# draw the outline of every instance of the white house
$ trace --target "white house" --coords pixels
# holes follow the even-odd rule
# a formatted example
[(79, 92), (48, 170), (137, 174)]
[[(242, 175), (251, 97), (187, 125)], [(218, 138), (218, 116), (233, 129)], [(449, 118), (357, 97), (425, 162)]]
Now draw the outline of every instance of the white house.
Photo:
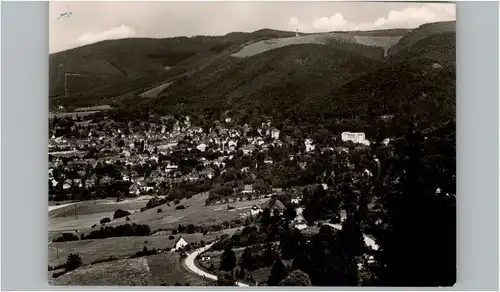
[(351, 132), (344, 132), (341, 134), (341, 138), (343, 142), (351, 141), (354, 143), (362, 144), (366, 145), (370, 145), (370, 143), (367, 139), (366, 141), (365, 133), (360, 133), (362, 132), (357, 133)]
[(172, 250), (172, 251), (176, 251), (181, 249), (187, 246), (188, 244), (186, 240), (181, 236), (176, 242), (173, 249)]
[(177, 169), (179, 167), (176, 165), (172, 165), (169, 163), (166, 167), (165, 172), (171, 172)]
[(262, 210), (259, 206), (255, 205), (251, 208), (250, 213), (253, 217), (254, 216), (262, 212)]
[(197, 149), (201, 151), (201, 152), (205, 152), (207, 145), (204, 143), (200, 143), (202, 144), (197, 145)]
[(229, 140), (228, 143), (228, 147), (232, 150), (234, 150), (237, 145), (237, 142), (234, 140)]
[(225, 122), (227, 123), (231, 123), (232, 119), (230, 117), (226, 117), (228, 118), (225, 118)]
[(265, 159), (264, 162), (266, 164), (273, 164), (273, 159), (269, 157)]
[(271, 137), (274, 139), (279, 139), (280, 131), (277, 129), (272, 129), (271, 133)]
[(307, 152), (309, 152), (314, 151), (315, 147), (315, 145), (313, 143), (312, 139), (306, 139), (304, 143), (305, 143), (306, 151)]

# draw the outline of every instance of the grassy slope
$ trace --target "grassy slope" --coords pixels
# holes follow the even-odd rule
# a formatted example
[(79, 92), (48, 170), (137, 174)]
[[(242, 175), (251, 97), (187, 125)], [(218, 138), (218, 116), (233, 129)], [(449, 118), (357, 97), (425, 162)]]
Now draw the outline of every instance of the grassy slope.
[[(203, 195), (196, 195), (189, 199), (182, 200), (179, 205), (184, 205), (186, 209), (176, 211), (174, 203), (169, 204), (172, 206), (162, 205), (142, 212), (136, 213), (132, 216), (129, 223), (144, 224), (148, 224), (152, 231), (162, 228), (165, 229), (174, 228), (181, 224), (185, 225), (189, 224), (200, 225), (212, 225), (222, 223), (222, 222), (238, 218), (240, 213), (247, 211), (255, 204), (260, 204), (269, 199), (265, 199), (237, 202), (230, 204), (236, 207), (232, 210), (227, 211), (227, 205), (213, 205), (205, 206), (205, 201), (208, 197), (208, 193)], [(114, 220), (113, 226), (125, 223), (123, 218)], [(158, 208), (162, 209), (161, 213), (156, 212)]]
[(151, 278), (150, 270), (148, 265), (148, 261), (144, 258), (136, 258), (117, 261), (106, 262), (88, 266), (84, 266), (63, 275), (51, 281), (51, 284), (56, 285), (77, 285), (100, 286), (124, 286), (147, 285)]
[[(114, 237), (102, 239), (95, 239), (64, 242), (56, 242), (48, 245), (49, 265), (55, 266), (65, 262), (69, 253), (76, 253), (80, 255), (84, 264), (89, 264), (96, 261), (108, 259), (109, 257), (122, 258), (134, 255), (137, 251), (141, 251), (145, 245), (148, 249), (161, 249), (172, 248), (177, 240), (181, 235), (174, 235), (175, 239), (169, 239), (169, 235), (164, 236), (148, 236), (126, 237)], [(204, 235), (200, 233), (190, 234), (181, 234), (188, 243), (204, 241), (207, 242), (214, 240), (222, 232), (217, 232)]]
[(132, 259), (115, 260), (113, 261), (83, 266), (58, 278), (50, 281), (52, 285), (77, 285), (124, 286), (140, 286), (145, 285), (149, 286), (172, 285), (178, 283), (182, 285), (201, 286), (208, 284), (200, 277), (191, 273), (183, 268), (181, 259), (178, 253), (162, 253), (160, 254)]
[[(99, 221), (105, 217), (110, 217), (112, 222), (107, 224), (115, 226), (127, 223), (148, 224), (153, 232), (161, 228), (168, 229), (176, 227), (180, 224), (211, 225), (234, 219), (239, 217), (240, 213), (247, 211), (255, 204), (261, 204), (269, 199), (263, 199), (231, 203), (236, 208), (228, 212), (227, 205), (213, 205), (205, 206), (205, 201), (209, 195), (201, 194), (181, 201), (180, 205), (184, 205), (186, 209), (176, 211), (174, 203), (170, 203), (170, 207), (163, 205), (141, 212), (131, 212), (145, 206), (147, 202), (143, 201), (132, 202), (120, 204), (100, 204), (94, 205), (92, 201), (78, 203), (77, 208), (77, 219), (74, 219), (74, 206), (70, 206), (66, 208), (50, 212), (49, 227), (50, 238), (56, 237), (63, 231), (67, 231), (71, 232), (76, 230), (80, 233), (88, 233), (93, 225), (97, 223), (96, 229), (101, 227)], [(131, 211), (130, 221), (126, 221), (125, 217), (116, 219), (112, 219), (114, 211), (119, 208)], [(163, 212), (159, 213), (157, 211), (160, 207)]]

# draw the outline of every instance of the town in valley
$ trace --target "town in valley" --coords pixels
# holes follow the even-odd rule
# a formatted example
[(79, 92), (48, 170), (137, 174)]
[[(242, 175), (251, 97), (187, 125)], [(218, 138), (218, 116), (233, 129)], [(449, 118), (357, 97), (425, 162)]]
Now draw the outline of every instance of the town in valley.
[[(425, 22), (410, 28), (322, 32), (303, 32), (296, 19), (290, 20), (298, 29), (283, 30), (263, 29), (247, 33), (235, 30), (225, 35), (153, 38), (126, 38), (105, 40), (52, 53), (49, 59), (51, 67), (48, 142), (48, 278), (51, 285), (134, 286), (454, 286), (456, 278), (455, 46), (455, 21)], [(448, 12), (454, 4), (419, 4), (422, 8)], [(78, 10), (59, 22), (78, 17)]]

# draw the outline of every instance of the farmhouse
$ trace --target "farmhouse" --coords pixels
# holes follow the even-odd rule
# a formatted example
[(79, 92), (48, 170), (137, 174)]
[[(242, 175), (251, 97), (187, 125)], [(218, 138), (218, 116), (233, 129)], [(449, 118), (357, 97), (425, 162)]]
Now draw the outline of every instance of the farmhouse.
[(186, 240), (181, 236), (176, 242), (173, 249), (171, 250), (173, 251), (177, 251), (187, 246), (188, 244)]

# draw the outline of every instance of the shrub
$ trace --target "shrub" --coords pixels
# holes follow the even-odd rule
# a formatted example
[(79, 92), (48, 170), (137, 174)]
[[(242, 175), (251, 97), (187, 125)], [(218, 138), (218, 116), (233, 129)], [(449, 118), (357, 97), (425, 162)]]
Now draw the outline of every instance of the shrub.
[(290, 273), (285, 279), (280, 282), (280, 286), (311, 286), (311, 282), (309, 277), (308, 274), (307, 274), (300, 270), (295, 270)]
[(136, 224), (134, 223), (130, 224), (126, 223), (128, 224), (120, 225), (115, 227), (111, 226), (102, 227), (98, 230), (91, 231), (85, 238), (88, 239), (101, 239), (110, 237), (133, 236), (145, 236), (150, 235), (151, 231), (150, 226), (143, 224)]
[(159, 207), (157, 210), (157, 213), (161, 213), (162, 211), (161, 207), (160, 209)]
[(113, 218), (114, 219), (123, 218), (121, 217), (129, 216), (130, 214), (130, 212), (120, 209), (119, 209), (115, 211)]
[(126, 219), (126, 221), (130, 221), (131, 220), (129, 216), (127, 216)]
[(185, 209), (185, 206), (183, 205), (179, 205), (175, 207), (176, 210), (180, 210)]
[(109, 217), (106, 217), (100, 220), (101, 225), (102, 224), (108, 223), (112, 221), (111, 220)]
[(66, 267), (66, 270), (69, 271), (73, 270), (81, 266), (82, 262), (82, 261), (81, 257), (77, 254), (70, 253), (68, 256), (65, 267)]
[(169, 237), (170, 241), (171, 240), (175, 239), (175, 236), (171, 235)]
[(186, 233), (191, 234), (195, 233), (195, 226), (193, 224), (189, 224), (186, 229)]
[(179, 232), (177, 231), (179, 230), (175, 229), (173, 231), (172, 229), (172, 234), (175, 235)]
[(62, 242), (71, 241), (75, 241), (79, 240), (78, 236), (72, 233), (61, 233), (63, 234), (52, 241), (57, 242)]
[(177, 205), (181, 202), (180, 201), (179, 199), (175, 199), (174, 202), (175, 205)]

